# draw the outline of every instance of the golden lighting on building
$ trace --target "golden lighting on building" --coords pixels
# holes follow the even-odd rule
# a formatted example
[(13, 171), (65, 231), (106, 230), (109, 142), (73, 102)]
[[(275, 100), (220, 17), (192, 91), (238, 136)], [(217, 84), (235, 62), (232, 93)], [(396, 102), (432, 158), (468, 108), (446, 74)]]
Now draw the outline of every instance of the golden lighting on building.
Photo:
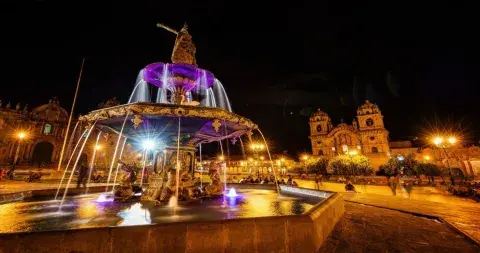
[(252, 149), (254, 151), (259, 151), (265, 149), (265, 145), (260, 143), (251, 143), (250, 145), (250, 149)]

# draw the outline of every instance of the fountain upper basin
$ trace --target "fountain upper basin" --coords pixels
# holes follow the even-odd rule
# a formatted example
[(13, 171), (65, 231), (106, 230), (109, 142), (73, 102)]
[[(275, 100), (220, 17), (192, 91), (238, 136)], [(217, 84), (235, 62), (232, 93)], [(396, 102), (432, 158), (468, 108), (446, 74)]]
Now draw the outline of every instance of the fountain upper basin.
[(86, 115), (80, 117), (79, 120), (89, 122), (97, 122), (96, 125), (103, 130), (110, 130), (119, 134), (123, 121), (128, 117), (123, 134), (129, 138), (139, 140), (153, 133), (158, 133), (164, 140), (175, 140), (178, 133), (178, 118), (181, 118), (181, 130), (182, 144), (194, 145), (200, 143), (219, 141), (226, 138), (231, 138), (233, 139), (258, 128), (251, 120), (220, 108), (170, 104), (151, 103), (143, 102), (137, 102), (93, 111)]
[[(153, 63), (146, 66), (143, 76), (144, 80), (158, 87), (170, 88), (167, 86), (178, 84), (182, 86), (185, 90), (200, 89), (207, 89), (213, 86), (215, 77), (211, 72), (198, 68), (194, 65), (183, 63), (168, 63), (156, 62), (158, 63)], [(168, 79), (164, 78), (168, 72)], [(167, 81), (167, 83), (163, 82)]]

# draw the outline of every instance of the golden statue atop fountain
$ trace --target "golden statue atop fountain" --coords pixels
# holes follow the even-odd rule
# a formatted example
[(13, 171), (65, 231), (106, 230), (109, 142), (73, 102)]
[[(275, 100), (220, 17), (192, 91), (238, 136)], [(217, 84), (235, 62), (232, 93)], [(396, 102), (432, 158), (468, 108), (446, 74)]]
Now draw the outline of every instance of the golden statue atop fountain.
[(195, 58), (196, 48), (192, 40), (192, 36), (188, 32), (188, 28), (186, 24), (183, 27), (179, 32), (165, 25), (158, 23), (157, 26), (173, 33), (177, 35), (176, 38), (174, 47), (171, 58), (172, 63), (185, 63), (190, 64), (196, 66), (196, 60)]

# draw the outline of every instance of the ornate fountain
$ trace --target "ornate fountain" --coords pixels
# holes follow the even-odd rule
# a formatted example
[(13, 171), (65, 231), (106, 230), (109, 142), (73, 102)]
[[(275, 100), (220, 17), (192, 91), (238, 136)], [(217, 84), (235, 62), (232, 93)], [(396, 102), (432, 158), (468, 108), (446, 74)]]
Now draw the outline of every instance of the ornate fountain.
[[(185, 99), (193, 92), (200, 92), (215, 85), (215, 77), (211, 72), (198, 68), (196, 64), (195, 55), (196, 49), (186, 25), (178, 31), (161, 24), (156, 25), (176, 34), (175, 44), (171, 59), (173, 63), (165, 63), (159, 62), (150, 64), (144, 68), (142, 77), (147, 83), (168, 91), (168, 103), (136, 102), (93, 111), (84, 116), (80, 117), (80, 121), (88, 122), (104, 132), (113, 132), (132, 141), (140, 141), (151, 138), (156, 144), (157, 149), (153, 151), (153, 175), (150, 175), (148, 185), (142, 196), (143, 200), (166, 202), (171, 196), (176, 195), (181, 201), (206, 195), (211, 196), (221, 195), (224, 190), (217, 174), (212, 175), (213, 183), (202, 189), (197, 188), (194, 178), (196, 149), (199, 144), (219, 141), (228, 139), (235, 143), (238, 138), (245, 134), (250, 135), (258, 126), (248, 119), (221, 108), (199, 106), (199, 102)], [(124, 198), (133, 191), (126, 186), (124, 179), (122, 184), (114, 190), (115, 195)]]

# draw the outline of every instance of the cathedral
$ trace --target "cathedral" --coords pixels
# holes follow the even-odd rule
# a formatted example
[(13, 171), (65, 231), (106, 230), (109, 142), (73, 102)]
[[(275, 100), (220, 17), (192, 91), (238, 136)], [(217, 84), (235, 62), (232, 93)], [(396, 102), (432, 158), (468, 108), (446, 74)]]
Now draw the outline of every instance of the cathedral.
[[(2, 106), (2, 102), (0, 100), (0, 166), (10, 166), (17, 156), (17, 165), (45, 165), (58, 162), (66, 128), (68, 119), (68, 112), (60, 106), (57, 99), (51, 99), (48, 104), (41, 105), (30, 111), (26, 105), (22, 109), (19, 103), (13, 108), (10, 103)], [(18, 138), (18, 133), (25, 133), (24, 138)]]
[(389, 132), (385, 128), (383, 120), (383, 116), (378, 106), (366, 100), (365, 103), (358, 108), (357, 112), (356, 121), (355, 118), (350, 126), (342, 122), (334, 127), (328, 114), (320, 110), (312, 114), (309, 121), (310, 127), (310, 137), (312, 149), (314, 155), (322, 155), (330, 157), (340, 154), (345, 154), (354, 151), (359, 154), (362, 154), (371, 157), (386, 157), (390, 154), (388, 136)]

